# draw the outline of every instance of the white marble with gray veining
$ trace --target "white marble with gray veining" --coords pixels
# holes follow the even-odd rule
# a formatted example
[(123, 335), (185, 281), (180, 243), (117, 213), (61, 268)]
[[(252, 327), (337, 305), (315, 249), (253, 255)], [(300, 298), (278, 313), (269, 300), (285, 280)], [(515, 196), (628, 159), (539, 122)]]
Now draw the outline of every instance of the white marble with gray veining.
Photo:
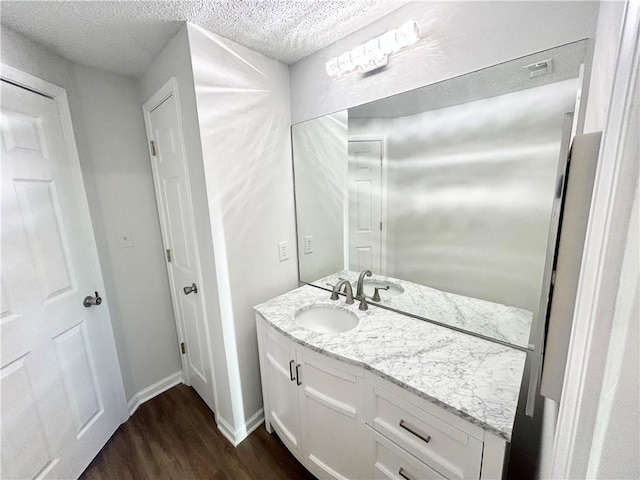
[[(391, 311), (373, 306), (366, 311), (359, 311), (357, 301), (352, 305), (346, 305), (343, 297), (337, 301), (330, 301), (330, 293), (311, 286), (304, 286), (254, 307), (256, 311), (279, 331), (300, 344), (326, 355), (367, 369), (473, 423), (510, 441), (513, 427), (526, 354), (518, 350)], [(359, 324), (352, 330), (341, 333), (318, 333), (305, 329), (295, 321), (295, 312), (312, 305), (323, 305), (347, 309), (359, 316)]]
[[(375, 275), (366, 279), (378, 280), (383, 283), (399, 285), (405, 291), (399, 295), (385, 299), (385, 291), (380, 291), (381, 301), (377, 303), (385, 307), (404, 312), (502, 341), (507, 343), (526, 348), (528, 347), (533, 313), (524, 309), (451, 293), (396, 278)], [(327, 284), (335, 285), (340, 278), (345, 278), (354, 284), (354, 292), (359, 273), (345, 270), (317, 280), (313, 284), (327, 288)]]

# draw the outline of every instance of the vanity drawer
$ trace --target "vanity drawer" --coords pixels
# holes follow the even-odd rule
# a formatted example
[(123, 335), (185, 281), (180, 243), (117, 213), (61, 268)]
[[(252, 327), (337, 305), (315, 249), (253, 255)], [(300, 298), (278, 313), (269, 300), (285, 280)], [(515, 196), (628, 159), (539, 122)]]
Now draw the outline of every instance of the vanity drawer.
[(427, 412), (387, 391), (378, 387), (374, 387), (371, 425), (374, 429), (423, 462), (446, 478), (453, 479), (479, 478), (482, 460), (483, 442), (432, 414)]
[(396, 480), (447, 480), (443, 476), (411, 455), (377, 432), (373, 432), (374, 454), (373, 472), (372, 478), (376, 480), (385, 480), (389, 479)]

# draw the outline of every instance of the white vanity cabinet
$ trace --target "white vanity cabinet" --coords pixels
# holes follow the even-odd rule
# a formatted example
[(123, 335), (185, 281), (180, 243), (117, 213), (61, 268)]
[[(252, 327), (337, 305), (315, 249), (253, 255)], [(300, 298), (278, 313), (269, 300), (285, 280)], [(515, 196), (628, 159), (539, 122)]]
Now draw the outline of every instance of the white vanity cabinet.
[(290, 450), (306, 468), (319, 478), (344, 479), (383, 479), (406, 480), (431, 479), (499, 479), (503, 477), (503, 468), (507, 446), (506, 441), (365, 369), (326, 356), (289, 339), (257, 314), (257, 323), (266, 428), (270, 432), (274, 429)]
[(410, 392), (367, 371), (366, 379), (370, 389), (366, 423), (373, 431), (373, 478), (436, 479), (453, 479), (502, 478), (506, 449), (506, 441)]
[(293, 454), (318, 478), (353, 479), (370, 477), (370, 466), (369, 447), (363, 440), (367, 434), (364, 411), (365, 389), (364, 370), (327, 357), (296, 344), (269, 326), (258, 316), (258, 334), (266, 427), (274, 429)]

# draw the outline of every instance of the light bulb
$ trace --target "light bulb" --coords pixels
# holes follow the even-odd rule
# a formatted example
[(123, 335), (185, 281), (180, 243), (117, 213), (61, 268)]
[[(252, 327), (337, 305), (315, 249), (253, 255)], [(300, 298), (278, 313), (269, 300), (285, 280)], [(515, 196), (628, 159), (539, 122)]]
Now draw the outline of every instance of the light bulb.
[(364, 49), (365, 55), (369, 56), (374, 55), (379, 51), (379, 41), (377, 37), (368, 41), (364, 44)]
[(351, 52), (346, 52), (338, 57), (337, 62), (338, 60), (338, 65), (339, 69), (342, 74), (348, 73), (354, 70), (355, 66), (351, 58)]
[(403, 48), (416, 43), (419, 39), (419, 29), (416, 21), (411, 21), (406, 23), (399, 27), (396, 31), (396, 40), (399, 48)]
[(356, 68), (366, 63), (366, 56), (364, 47), (364, 43), (354, 48), (351, 52), (351, 60)]
[(328, 75), (332, 77), (336, 77), (340, 75), (341, 72), (338, 63), (338, 59), (339, 58), (336, 57), (332, 58), (326, 62), (326, 70)]
[(396, 39), (396, 34), (395, 30), (390, 30), (392, 31), (387, 32), (379, 37), (379, 46), (381, 51), (385, 54), (390, 54), (397, 51), (398, 47)]

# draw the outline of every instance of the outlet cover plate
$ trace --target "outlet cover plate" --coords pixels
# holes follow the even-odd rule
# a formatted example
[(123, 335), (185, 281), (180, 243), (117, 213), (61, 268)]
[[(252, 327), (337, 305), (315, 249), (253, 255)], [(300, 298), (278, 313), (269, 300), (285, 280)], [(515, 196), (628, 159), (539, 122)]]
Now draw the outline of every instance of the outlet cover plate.
[(278, 247), (279, 259), (281, 262), (286, 260), (289, 259), (289, 254), (288, 241), (283, 241), (278, 243)]

